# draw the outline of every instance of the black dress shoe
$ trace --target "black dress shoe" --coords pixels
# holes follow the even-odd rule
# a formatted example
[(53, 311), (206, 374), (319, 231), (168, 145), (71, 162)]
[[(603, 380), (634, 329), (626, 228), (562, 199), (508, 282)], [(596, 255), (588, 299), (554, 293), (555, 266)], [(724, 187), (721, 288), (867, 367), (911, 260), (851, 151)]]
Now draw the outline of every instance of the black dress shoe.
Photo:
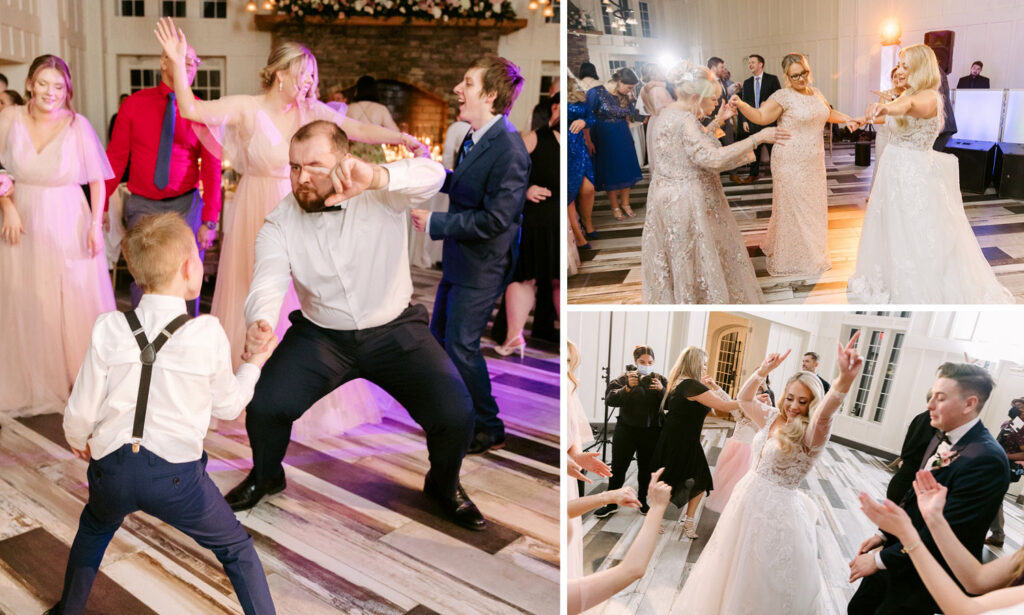
[(277, 479), (262, 485), (256, 485), (252, 472), (241, 483), (230, 491), (225, 497), (232, 510), (237, 512), (250, 509), (255, 506), (264, 495), (270, 495), (278, 493), (284, 490), (286, 486), (286, 482), (284, 473)]
[(486, 528), (486, 521), (476, 506), (469, 498), (461, 484), (457, 485), (456, 492), (454, 498), (449, 498), (439, 494), (428, 473), (425, 480), (424, 489), (425, 494), (439, 504), (444, 513), (455, 523), (470, 530), (481, 531)]
[(505, 439), (504, 434), (499, 438), (485, 432), (477, 432), (467, 451), (467, 454), (481, 454), (493, 449), (499, 449), (504, 447), (505, 443)]

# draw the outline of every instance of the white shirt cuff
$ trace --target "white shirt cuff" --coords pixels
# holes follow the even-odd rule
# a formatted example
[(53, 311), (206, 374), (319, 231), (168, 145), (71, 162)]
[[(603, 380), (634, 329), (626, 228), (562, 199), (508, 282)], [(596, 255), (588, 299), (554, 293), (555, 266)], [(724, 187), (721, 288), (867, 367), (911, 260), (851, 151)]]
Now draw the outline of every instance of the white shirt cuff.
[(875, 551), (874, 557), (876, 565), (880, 570), (885, 570), (887, 569), (882, 560), (881, 555), (880, 557), (881, 550)]

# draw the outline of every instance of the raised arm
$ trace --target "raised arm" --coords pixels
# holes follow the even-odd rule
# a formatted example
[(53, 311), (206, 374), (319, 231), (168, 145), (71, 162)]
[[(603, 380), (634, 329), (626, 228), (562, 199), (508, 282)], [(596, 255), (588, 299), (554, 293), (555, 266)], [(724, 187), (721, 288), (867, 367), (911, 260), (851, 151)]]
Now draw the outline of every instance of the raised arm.
[(743, 384), (737, 396), (740, 411), (760, 428), (765, 425), (768, 414), (761, 403), (756, 401), (755, 397), (759, 386), (772, 371), (782, 364), (791, 353), (791, 349), (787, 349), (785, 353), (769, 353), (759, 367)]
[[(946, 615), (972, 615), (984, 613), (993, 609), (1021, 604), (1024, 600), (1024, 586), (994, 590), (981, 596), (973, 597), (966, 595), (942, 567), (928, 548), (924, 540), (918, 533), (906, 512), (890, 500), (876, 502), (863, 491), (859, 497), (862, 509), (868, 517), (882, 529), (896, 536), (900, 541), (902, 549), (910, 559), (929, 592)], [(997, 586), (1004, 586), (1011, 581), (1013, 556), (1007, 556), (983, 566), (975, 560), (977, 567), (988, 567), (995, 575), (998, 570), (1003, 582)], [(956, 570), (945, 549), (941, 550), (948, 564)], [(951, 536), (954, 542), (959, 543), (955, 536)], [(968, 552), (968, 559), (975, 559)]]
[(830, 391), (816, 407), (810, 419), (805, 435), (805, 445), (810, 448), (816, 448), (825, 444), (830, 434), (833, 417), (841, 405), (845, 395), (863, 366), (863, 359), (856, 350), (856, 343), (860, 335), (860, 330), (851, 337), (845, 347), (837, 342), (837, 362), (840, 373), (838, 378), (833, 382)]
[(747, 120), (759, 125), (767, 125), (777, 121), (781, 115), (783, 108), (777, 101), (770, 99), (762, 102), (759, 108), (756, 108), (742, 100), (739, 96), (734, 94), (729, 101)]
[(176, 29), (171, 18), (162, 18), (158, 23), (155, 33), (169, 59), (173, 65), (174, 87), (175, 97), (179, 113), (183, 118), (204, 123), (233, 124), (244, 113), (247, 96), (231, 96), (212, 101), (199, 100), (193, 94), (186, 72), (185, 60), (189, 47), (182, 29)]
[(613, 567), (581, 578), (569, 580), (567, 591), (569, 615), (575, 615), (603, 602), (634, 582), (643, 577), (658, 541), (661, 522), (669, 500), (671, 489), (667, 484), (658, 480), (664, 468), (653, 473), (648, 495), (650, 510), (646, 516), (641, 528), (622, 561)]
[(981, 594), (1006, 586), (1012, 579), (1015, 562), (1012, 556), (1002, 557), (984, 564), (978, 561), (959, 540), (944, 515), (945, 502), (948, 488), (938, 483), (930, 471), (918, 471), (914, 486), (919, 508), (934, 541), (951, 570), (967, 592), (974, 594)]

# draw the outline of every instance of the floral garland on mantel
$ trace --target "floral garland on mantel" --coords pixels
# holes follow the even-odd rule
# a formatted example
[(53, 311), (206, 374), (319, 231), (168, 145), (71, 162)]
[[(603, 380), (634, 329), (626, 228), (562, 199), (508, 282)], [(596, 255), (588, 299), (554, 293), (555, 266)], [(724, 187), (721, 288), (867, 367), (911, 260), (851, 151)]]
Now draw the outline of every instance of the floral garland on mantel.
[(277, 0), (276, 13), (298, 18), (313, 17), (338, 18), (359, 17), (369, 17), (384, 18), (395, 17), (411, 19), (441, 20), (446, 22), (450, 19), (491, 19), (498, 21), (518, 19), (509, 0)]

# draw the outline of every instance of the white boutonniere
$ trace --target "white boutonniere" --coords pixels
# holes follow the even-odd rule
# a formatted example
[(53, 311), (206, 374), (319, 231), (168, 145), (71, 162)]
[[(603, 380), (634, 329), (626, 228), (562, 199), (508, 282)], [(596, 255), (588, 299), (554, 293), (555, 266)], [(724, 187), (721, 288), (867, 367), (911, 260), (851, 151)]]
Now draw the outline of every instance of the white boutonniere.
[(939, 449), (932, 458), (929, 467), (930, 471), (934, 471), (948, 466), (959, 457), (959, 452), (946, 445), (943, 445), (947, 447), (944, 451), (942, 446), (940, 445)]

